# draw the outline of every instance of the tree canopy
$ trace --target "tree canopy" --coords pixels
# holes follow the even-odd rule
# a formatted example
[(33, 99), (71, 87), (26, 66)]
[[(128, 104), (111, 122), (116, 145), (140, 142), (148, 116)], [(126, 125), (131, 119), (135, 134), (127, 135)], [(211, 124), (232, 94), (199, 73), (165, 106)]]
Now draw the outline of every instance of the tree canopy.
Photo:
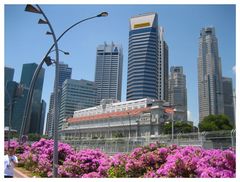
[(199, 123), (199, 127), (200, 131), (214, 131), (225, 130), (229, 130), (233, 129), (233, 127), (230, 123), (230, 118), (229, 120), (228, 116), (221, 114), (223, 115), (211, 115), (204, 117), (203, 121)]
[[(193, 126), (186, 122), (182, 121), (175, 121), (174, 124), (174, 133), (188, 133), (193, 132)], [(172, 132), (172, 123), (171, 121), (167, 123), (165, 123), (164, 128), (164, 133), (167, 134), (171, 134)]]

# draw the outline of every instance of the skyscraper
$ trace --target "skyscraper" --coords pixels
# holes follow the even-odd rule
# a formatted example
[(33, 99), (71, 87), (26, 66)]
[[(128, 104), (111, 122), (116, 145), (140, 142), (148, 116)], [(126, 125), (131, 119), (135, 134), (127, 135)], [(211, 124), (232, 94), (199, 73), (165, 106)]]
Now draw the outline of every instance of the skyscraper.
[[(68, 67), (68, 64), (63, 64), (65, 63), (61, 62), (59, 64), (59, 81), (58, 86), (60, 91), (59, 93), (59, 97), (58, 104), (59, 102), (59, 107), (58, 111), (60, 112), (61, 99), (62, 87), (63, 83), (66, 79), (70, 79), (71, 77), (72, 72), (72, 68)], [(47, 114), (47, 118), (46, 129), (45, 133), (50, 137), (51, 137), (53, 133), (53, 129), (54, 111), (54, 93), (51, 93), (50, 97), (49, 110)]]
[(60, 131), (65, 120), (66, 119), (73, 116), (74, 111), (84, 109), (90, 107), (92, 107), (96, 105), (96, 101), (97, 89), (95, 82), (90, 81), (81, 79), (82, 80), (66, 79), (63, 84), (62, 88), (61, 105), (60, 109), (59, 126)]
[(233, 127), (235, 126), (235, 120), (234, 107), (234, 103), (233, 98), (234, 100), (233, 90), (232, 79), (227, 77), (223, 77), (222, 79), (223, 83), (223, 90), (224, 106), (224, 114), (228, 116)]
[(4, 67), (4, 76), (5, 79), (4, 82), (5, 80), (4, 85), (5, 87), (8, 81), (13, 81), (14, 71), (14, 69), (9, 67)]
[(132, 100), (144, 98), (150, 98), (163, 100), (167, 101), (168, 99), (168, 47), (166, 43), (163, 38), (163, 28), (158, 26), (158, 15), (155, 13), (147, 13), (132, 17), (130, 20), (129, 43), (128, 60), (128, 69), (127, 92), (127, 100)]
[(100, 104), (101, 99), (114, 99), (121, 100), (122, 78), (123, 57), (123, 53), (122, 48), (120, 45), (115, 45), (114, 43), (110, 44), (104, 43), (103, 45), (99, 45), (97, 48), (96, 66), (95, 73), (95, 81), (97, 88), (97, 104)]
[[(13, 101), (12, 110), (12, 128), (18, 131), (19, 133), (22, 123), (23, 119), (23, 115), (26, 103), (26, 101), (29, 90), (30, 83), (34, 73), (38, 65), (35, 63), (31, 63), (27, 64), (23, 64), (21, 77), (20, 84), (16, 82), (12, 81), (9, 81), (7, 87), (7, 91)], [(30, 121), (26, 127), (27, 127), (27, 133), (40, 133), (41, 108), (41, 101), (42, 91), (44, 76), (44, 71), (46, 71), (42, 68), (39, 74), (38, 78), (36, 82), (35, 87), (33, 94), (32, 104), (30, 108), (31, 109), (29, 119)], [(5, 114), (5, 122), (8, 122), (9, 118), (9, 108), (5, 106), (7, 110)], [(8, 104), (9, 104), (7, 100), (7, 96), (5, 100)], [(17, 93), (20, 91), (22, 93)], [(10, 76), (11, 78), (14, 76)]]
[(43, 134), (44, 126), (45, 119), (46, 107), (46, 102), (43, 100), (42, 99), (41, 106), (41, 110), (40, 125), (40, 132), (38, 132), (42, 135)]
[[(41, 103), (42, 91), (44, 79), (45, 69), (43, 68), (41, 68), (40, 72), (37, 79), (34, 89), (32, 102), (30, 114), (30, 121), (26, 127), (27, 127), (28, 134), (29, 133), (40, 133), (41, 113)], [(20, 84), (22, 84), (27, 91), (28, 92), (31, 81), (35, 71), (38, 65), (35, 63), (29, 63), (27, 64), (23, 64), (21, 77)], [(24, 102), (20, 103), (19, 104), (17, 110), (22, 110), (22, 108), (25, 109), (26, 99)], [(19, 118), (16, 118), (16, 120), (19, 120)]]
[(5, 95), (4, 99), (5, 103), (4, 108), (5, 106), (4, 115), (4, 126), (9, 126), (9, 120), (10, 106), (10, 102), (14, 97), (16, 89), (18, 84), (17, 83), (13, 81), (14, 72), (14, 68), (4, 67), (4, 95)]
[[(5, 101), (4, 116), (4, 127), (9, 126), (9, 122), (11, 122), (10, 125), (14, 125), (12, 123), (12, 119), (9, 118), (13, 116), (13, 108), (14, 104), (16, 101), (16, 92), (18, 85), (18, 83), (17, 82), (8, 80), (6, 85), (5, 86), (5, 90), (4, 94), (5, 98), (4, 97)], [(15, 125), (11, 127), (15, 129), (16, 129), (16, 123)], [(11, 121), (8, 120), (10, 119)]]
[(187, 94), (186, 81), (186, 77), (183, 73), (183, 67), (181, 66), (175, 66), (170, 68), (169, 87), (169, 99), (170, 105), (173, 105), (176, 109), (175, 120), (178, 120), (187, 121)]
[(201, 30), (200, 34), (199, 43), (198, 68), (198, 81), (199, 103), (199, 121), (201, 122), (205, 116), (212, 114), (224, 114), (224, 109), (223, 98), (222, 77), (221, 58), (219, 57), (218, 48), (218, 41), (215, 34), (215, 27), (206, 27)]
[(159, 47), (158, 70), (158, 98), (159, 100), (163, 100), (168, 101), (168, 73), (169, 66), (168, 59), (168, 46), (163, 37), (164, 31), (163, 27), (160, 27), (159, 30)]

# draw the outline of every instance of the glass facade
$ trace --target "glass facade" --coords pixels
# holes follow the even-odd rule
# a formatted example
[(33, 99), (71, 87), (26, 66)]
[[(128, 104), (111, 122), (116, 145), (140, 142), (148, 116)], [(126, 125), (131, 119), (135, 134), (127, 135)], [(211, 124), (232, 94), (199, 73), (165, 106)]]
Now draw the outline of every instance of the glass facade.
[(223, 82), (223, 89), (224, 105), (224, 114), (228, 116), (233, 127), (235, 127), (235, 122), (234, 105), (234, 101), (233, 101), (235, 96), (233, 94), (233, 90), (232, 79), (227, 77), (224, 77), (222, 78)]
[[(68, 64), (63, 64), (65, 63), (61, 62), (59, 64), (59, 81), (58, 85), (59, 89), (60, 90), (58, 104), (59, 102), (59, 107), (58, 111), (60, 112), (61, 99), (62, 89), (63, 82), (67, 79), (71, 79), (72, 72), (72, 68), (68, 67)], [(44, 133), (50, 137), (51, 137), (53, 133), (53, 129), (54, 113), (54, 93), (51, 93), (50, 98), (49, 110), (47, 114), (46, 132)]]
[(100, 104), (101, 99), (114, 99), (121, 100), (122, 78), (123, 55), (123, 54), (121, 45), (115, 45), (114, 43), (110, 44), (105, 44), (103, 45), (99, 45), (97, 49), (96, 67), (95, 72), (95, 82), (97, 86), (97, 104)]
[(5, 67), (4, 68), (4, 79), (5, 77), (4, 81), (5, 81), (4, 83), (5, 87), (8, 81), (13, 81), (14, 71), (14, 69), (13, 68)]
[(170, 68), (169, 87), (169, 103), (175, 107), (176, 111), (178, 111), (175, 115), (174, 119), (176, 120), (187, 121), (187, 94), (186, 81), (186, 77), (183, 73), (183, 67), (181, 66), (175, 66)]
[[(22, 71), (20, 83), (24, 88), (23, 94), (15, 104), (14, 106), (13, 119), (13, 124), (16, 125), (16, 129), (17, 129), (19, 133), (23, 119), (23, 115), (26, 103), (26, 100), (31, 80), (36, 69), (38, 65), (35, 63), (30, 63), (28, 64), (24, 64), (22, 68)], [(36, 82), (35, 87), (33, 94), (33, 98), (31, 107), (29, 108), (31, 109), (30, 114), (30, 122), (26, 125), (28, 133), (40, 133), (40, 128), (41, 108), (41, 102), (42, 92), (44, 77), (45, 70), (42, 68), (39, 74), (38, 78)]]
[(63, 124), (68, 117), (72, 117), (74, 112), (74, 111), (84, 109), (86, 108), (95, 106), (96, 104), (97, 88), (95, 83), (91, 81), (83, 80), (66, 79), (63, 84), (62, 88), (61, 103), (60, 112), (60, 116), (59, 129), (61, 130)]
[[(161, 41), (163, 41), (162, 36), (161, 37), (158, 25), (158, 17), (156, 13), (150, 13), (132, 17), (130, 20), (129, 43), (128, 62), (128, 68), (127, 91), (127, 100), (133, 100), (145, 98), (159, 99), (162, 98), (168, 99), (165, 91), (160, 92), (160, 88), (164, 86), (162, 85), (168, 83), (168, 73), (166, 75), (163, 67), (167, 67), (168, 72), (168, 62), (162, 60), (166, 57), (162, 53), (164, 51), (160, 45)], [(164, 82), (160, 79), (165, 77), (159, 75), (165, 74), (167, 78)], [(163, 48), (166, 48), (166, 44)], [(166, 92), (168, 89), (166, 86)]]
[(207, 116), (211, 114), (215, 115), (216, 114), (223, 114), (224, 112), (223, 96), (222, 77), (221, 59), (218, 53), (218, 42), (215, 33), (215, 27), (207, 27), (202, 29), (200, 33), (199, 44), (198, 67), (198, 81), (199, 103), (199, 121), (201, 122), (205, 116)]

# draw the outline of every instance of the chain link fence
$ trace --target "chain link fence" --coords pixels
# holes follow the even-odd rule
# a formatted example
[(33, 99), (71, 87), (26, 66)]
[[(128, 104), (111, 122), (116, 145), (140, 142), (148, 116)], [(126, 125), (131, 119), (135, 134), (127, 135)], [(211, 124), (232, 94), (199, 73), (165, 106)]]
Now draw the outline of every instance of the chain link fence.
[(132, 151), (136, 147), (149, 145), (151, 143), (158, 143), (166, 145), (176, 144), (180, 146), (197, 146), (202, 147), (206, 149), (226, 149), (230, 147), (236, 147), (236, 130), (229, 130), (227, 131), (201, 132), (193, 133), (181, 133), (174, 135), (173, 140), (172, 139), (172, 135), (165, 135), (151, 136), (141, 137), (121, 138), (117, 138), (95, 139), (89, 139), (83, 138), (80, 140), (67, 140), (61, 141), (72, 145), (76, 150), (87, 149), (99, 149), (106, 153), (111, 155), (117, 153), (127, 153)]

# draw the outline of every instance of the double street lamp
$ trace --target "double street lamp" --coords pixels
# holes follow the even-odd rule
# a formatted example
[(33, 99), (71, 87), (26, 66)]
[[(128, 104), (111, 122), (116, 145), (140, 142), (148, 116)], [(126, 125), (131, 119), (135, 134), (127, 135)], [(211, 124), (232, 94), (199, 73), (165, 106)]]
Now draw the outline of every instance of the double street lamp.
[(58, 169), (58, 94), (59, 72), (59, 53), (58, 42), (66, 33), (77, 25), (85, 21), (95, 18), (100, 17), (104, 17), (108, 16), (108, 12), (103, 12), (95, 16), (90, 17), (79, 21), (72, 25), (67, 29), (66, 29), (57, 39), (52, 26), (50, 22), (45, 14), (39, 5), (34, 6), (28, 4), (25, 9), (25, 11), (33, 13), (41, 14), (44, 18), (44, 21), (43, 19), (39, 19), (38, 23), (41, 24), (47, 24), (50, 30), (51, 31), (47, 31), (46, 35), (52, 35), (54, 44), (53, 42), (52, 46), (49, 49), (39, 65), (38, 66), (35, 71), (33, 77), (31, 81), (24, 111), (23, 119), (22, 123), (19, 137), (19, 141), (21, 141), (23, 135), (27, 133), (28, 128), (30, 121), (30, 109), (32, 102), (33, 94), (35, 85), (40, 71), (46, 59), (49, 59), (49, 55), (53, 48), (54, 46), (55, 48), (55, 52), (56, 56), (55, 60), (56, 72), (55, 70), (54, 92), (54, 138), (53, 136), (54, 140), (53, 163), (53, 177), (57, 177)]

